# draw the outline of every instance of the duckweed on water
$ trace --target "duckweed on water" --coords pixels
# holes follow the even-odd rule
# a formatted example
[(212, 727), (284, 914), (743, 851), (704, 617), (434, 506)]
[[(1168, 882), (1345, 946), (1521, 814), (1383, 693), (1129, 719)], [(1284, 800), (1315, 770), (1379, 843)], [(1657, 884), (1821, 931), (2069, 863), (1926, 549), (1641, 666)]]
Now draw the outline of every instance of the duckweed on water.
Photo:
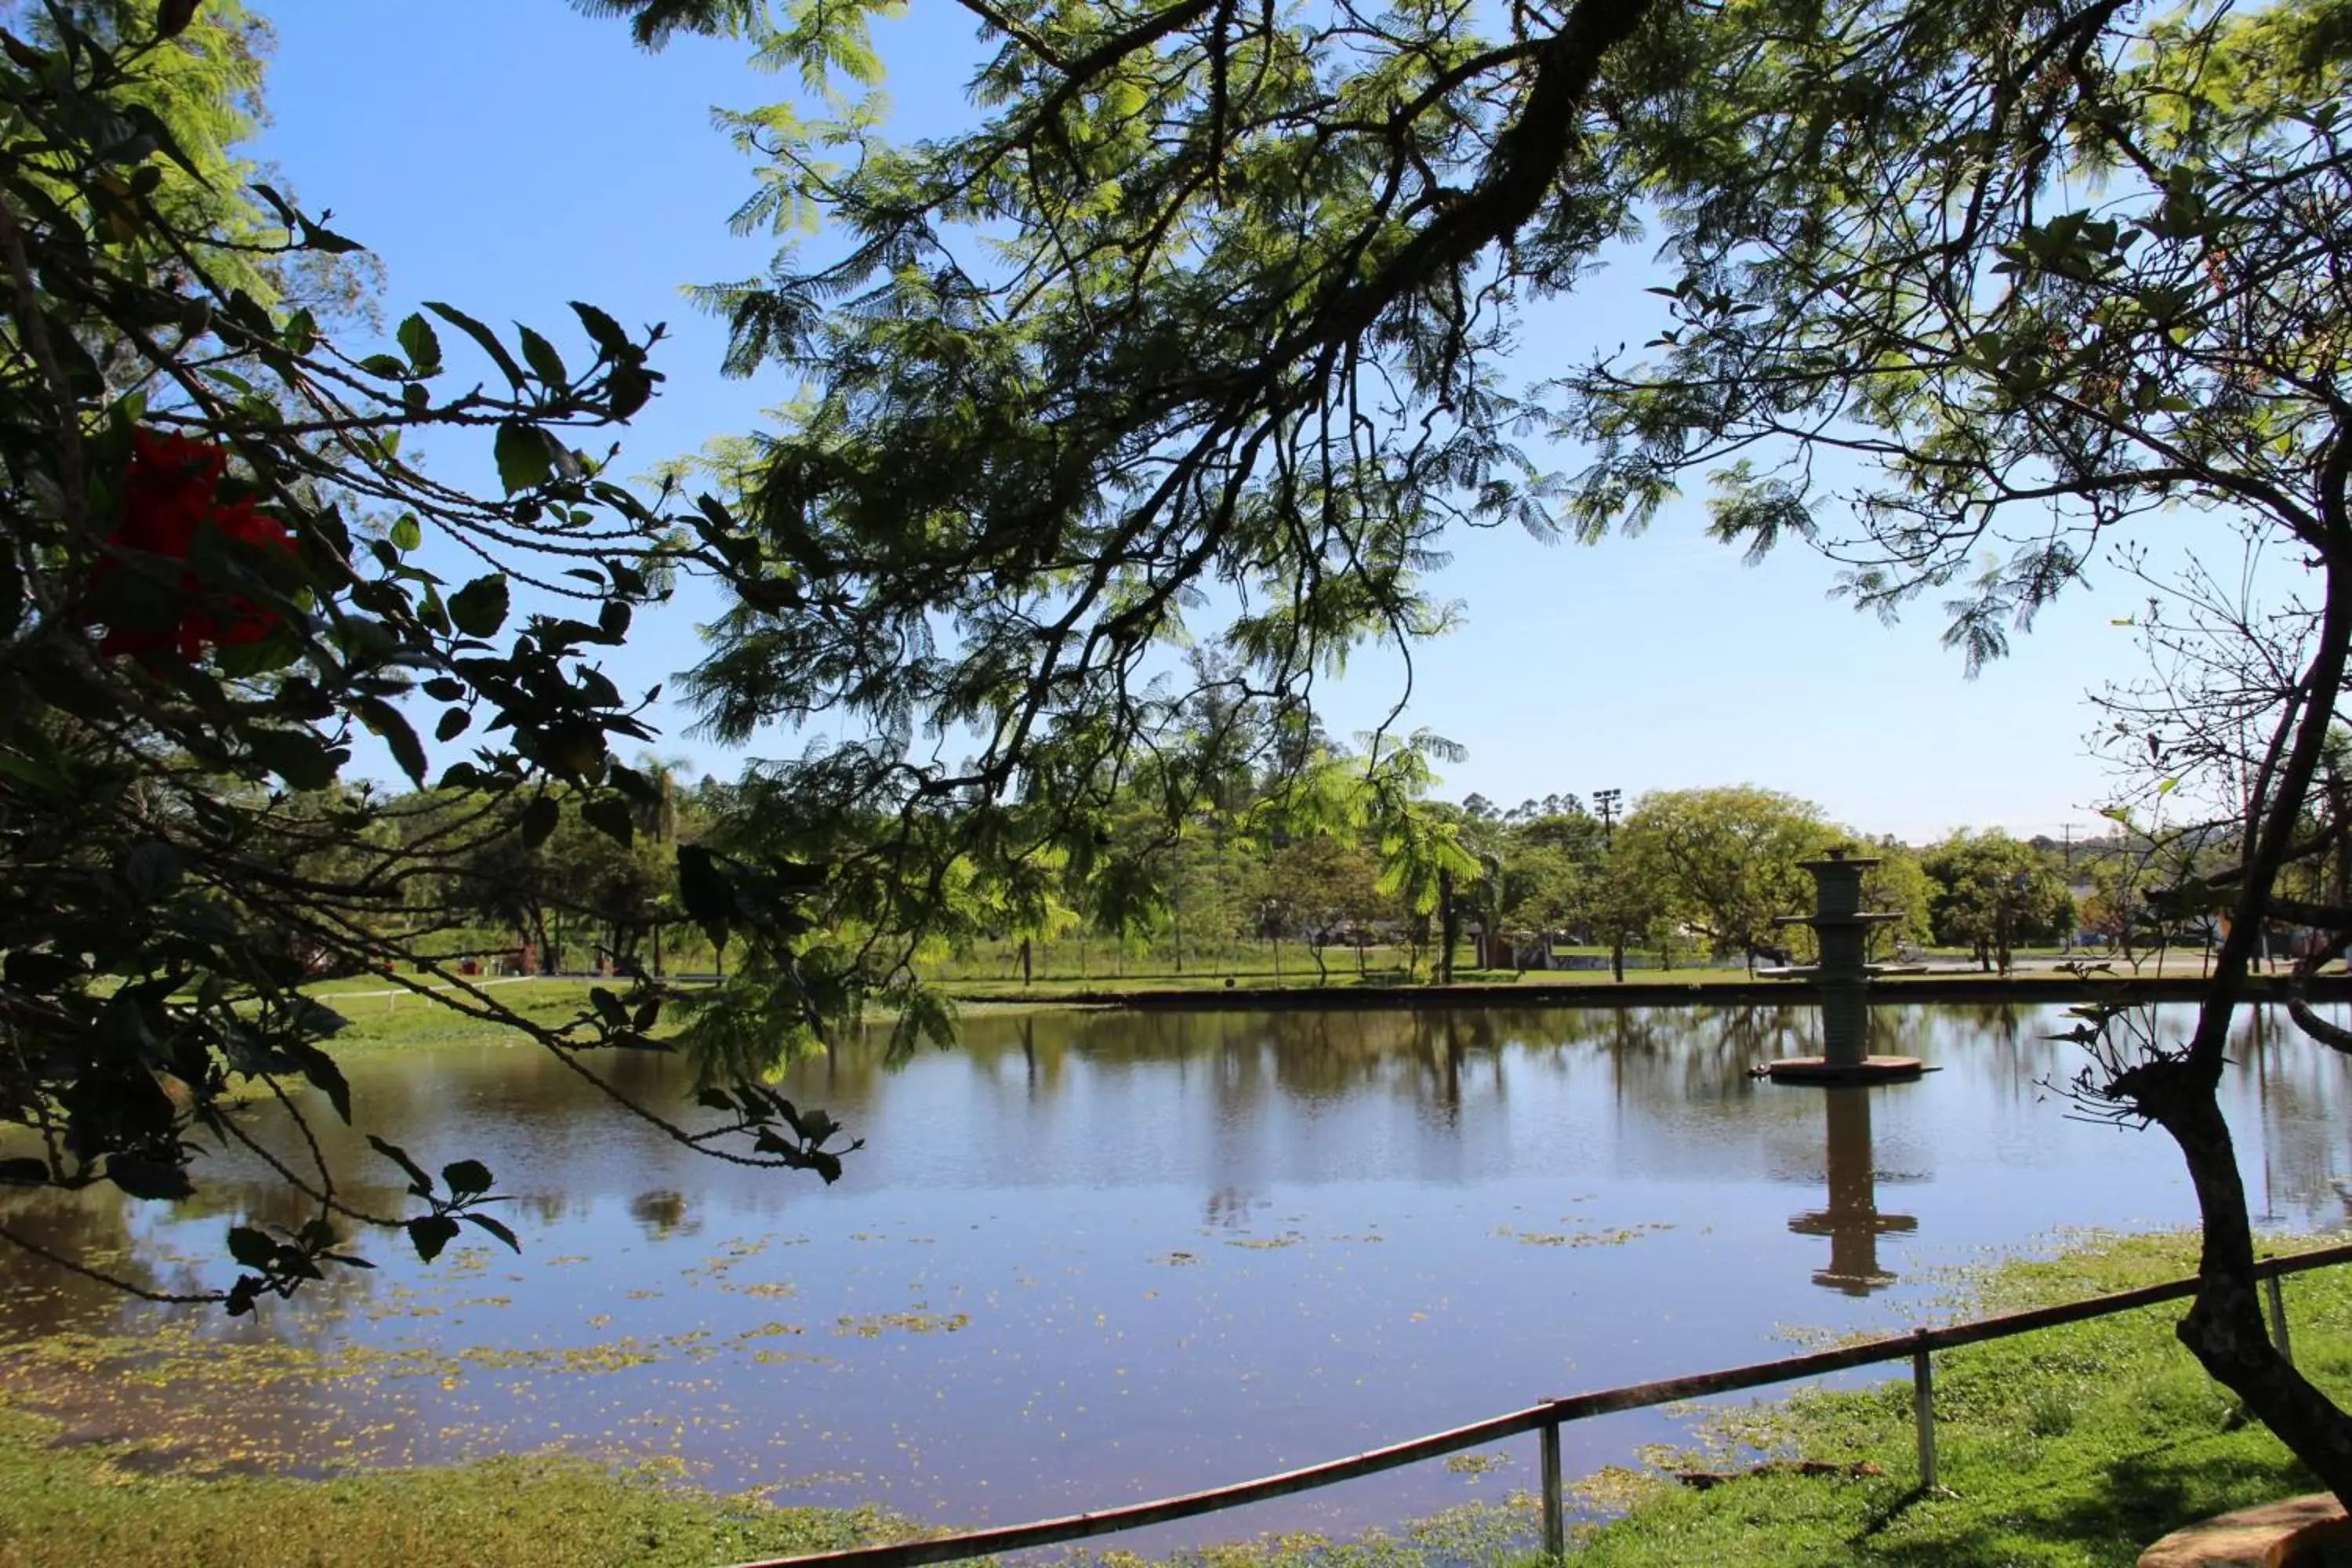
[(318, 1482), (251, 1476), (213, 1479), (142, 1473), (134, 1449), (117, 1445), (60, 1448), (58, 1424), (0, 1405), (0, 1559), (15, 1568), (79, 1568), (97, 1561), (114, 1568), (305, 1568), (321, 1562), (404, 1564), (404, 1568), (599, 1568), (603, 1564), (693, 1565), (836, 1549), (910, 1533), (908, 1523), (877, 1510), (777, 1507), (756, 1496), (727, 1498), (664, 1483), (653, 1470), (617, 1472), (578, 1459), (508, 1458), (462, 1467), (354, 1474)]
[(1601, 1230), (1584, 1230), (1562, 1233), (1548, 1233), (1516, 1230), (1507, 1226), (1498, 1227), (1494, 1234), (1500, 1238), (1514, 1240), (1528, 1246), (1578, 1247), (1623, 1245), (1646, 1235), (1673, 1229), (1671, 1223), (1647, 1222), (1636, 1226)]
[(960, 1312), (947, 1316), (919, 1310), (840, 1317), (834, 1331), (836, 1336), (874, 1338), (892, 1330), (912, 1333), (953, 1332), (968, 1327), (971, 1321), (970, 1314)]
[[(1908, 1381), (1693, 1412), (1693, 1447), (1586, 1478), (1576, 1486), (1579, 1568), (1679, 1568), (1689, 1563), (1977, 1567), (2127, 1563), (2144, 1542), (2193, 1518), (2312, 1487), (2266, 1432), (2232, 1424), (2231, 1403), (2171, 1338), (2176, 1308), (2157, 1308), (1938, 1356), (1939, 1450), (1949, 1497), (1916, 1496)], [(86, 1563), (269, 1568), (323, 1560), (440, 1564), (707, 1563), (810, 1551), (909, 1531), (911, 1525), (871, 1510), (785, 1509), (671, 1484), (684, 1467), (614, 1468), (578, 1459), (503, 1458), (457, 1468), (346, 1472), (310, 1482), (288, 1477), (299, 1458), (213, 1442), (209, 1478), (190, 1475), (170, 1433), (122, 1441), (150, 1403), (139, 1391), (175, 1379), (249, 1379), (264, 1384), (404, 1374), (479, 1362), (414, 1350), (322, 1357), (289, 1347), (221, 1345), (168, 1332), (133, 1342), (62, 1335), (10, 1351), (0, 1416), (0, 1561), (37, 1568)], [(1292, 1533), (1175, 1554), (1174, 1568), (1489, 1568), (1525, 1554), (1536, 1523), (1531, 1500), (1519, 1494), (1350, 1540)], [(1946, 1305), (1968, 1317), (2114, 1291), (2184, 1273), (2194, 1250), (2184, 1237), (2092, 1241), (2052, 1262), (2009, 1262), (1980, 1277)], [(2285, 1288), (2299, 1363), (2323, 1388), (2352, 1390), (2352, 1269), (2294, 1277)], [(100, 1370), (125, 1405), (113, 1426), (74, 1427), (26, 1408), (50, 1378)], [(699, 1336), (515, 1352), (553, 1371), (593, 1371), (639, 1355), (707, 1353)], [(952, 1331), (961, 1321), (919, 1311), (849, 1320), (855, 1332)], [(311, 1447), (355, 1464), (365, 1447), (363, 1423)], [(1447, 1468), (1475, 1481), (1505, 1462), (1501, 1453), (1457, 1455)], [(1073, 1554), (1074, 1568), (1140, 1568), (1142, 1558), (1115, 1552)], [(1695, 1492), (1670, 1479), (1678, 1468), (1713, 1471), (1720, 1483)]]

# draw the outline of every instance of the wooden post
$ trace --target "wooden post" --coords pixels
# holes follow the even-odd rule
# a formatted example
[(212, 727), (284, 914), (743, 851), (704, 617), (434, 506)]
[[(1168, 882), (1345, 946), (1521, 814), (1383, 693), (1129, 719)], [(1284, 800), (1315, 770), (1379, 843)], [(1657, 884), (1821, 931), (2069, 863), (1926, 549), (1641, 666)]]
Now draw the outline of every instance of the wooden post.
[(1540, 1460), (1543, 1509), (1544, 1551), (1548, 1557), (1557, 1560), (1565, 1555), (1564, 1508), (1559, 1425), (1556, 1420), (1540, 1427)]
[(2281, 1357), (2292, 1366), (2294, 1363), (2288, 1324), (2284, 1305), (2282, 1284), (2279, 1275), (2273, 1273), (2267, 1276), (2263, 1282), (2269, 1310), (2271, 1336), (2274, 1346)]
[(1931, 1361), (1924, 1329), (1919, 1334), (1920, 1343), (1913, 1354), (1914, 1401), (1918, 1458), (1918, 1487), (1922, 1493), (1937, 1489), (1937, 1460), (1934, 1426), (1935, 1415)]

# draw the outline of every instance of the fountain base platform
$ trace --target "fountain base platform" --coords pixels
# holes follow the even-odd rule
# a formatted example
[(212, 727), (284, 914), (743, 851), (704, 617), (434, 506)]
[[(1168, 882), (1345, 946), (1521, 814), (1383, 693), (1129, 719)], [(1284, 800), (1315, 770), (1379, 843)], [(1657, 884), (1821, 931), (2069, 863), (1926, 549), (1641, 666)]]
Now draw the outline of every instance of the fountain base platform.
[(1766, 1065), (1765, 1073), (1775, 1082), (1834, 1086), (1907, 1081), (1919, 1078), (1926, 1069), (1920, 1058), (1872, 1055), (1854, 1062), (1833, 1061), (1824, 1057), (1797, 1057), (1778, 1058)]

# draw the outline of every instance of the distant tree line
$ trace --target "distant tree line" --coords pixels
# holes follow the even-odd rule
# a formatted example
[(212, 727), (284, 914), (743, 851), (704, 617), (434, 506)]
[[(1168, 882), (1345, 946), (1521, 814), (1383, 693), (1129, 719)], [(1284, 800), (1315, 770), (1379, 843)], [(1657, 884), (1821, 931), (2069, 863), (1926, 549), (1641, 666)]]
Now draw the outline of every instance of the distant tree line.
[[(917, 954), (917, 967), (936, 974), (987, 948), (1025, 981), (1038, 977), (1045, 950), (1079, 942), (1148, 958), (1163, 973), (1213, 973), (1255, 948), (1276, 974), (1290, 964), (1369, 974), (1368, 950), (1390, 950), (1411, 976), (1451, 980), (1467, 952), (1481, 968), (1537, 966), (1554, 944), (1606, 950), (1614, 962), (1788, 963), (1811, 957), (1810, 932), (1782, 920), (1811, 910), (1813, 888), (1801, 863), (1840, 846), (1876, 859), (1865, 880), (1865, 907), (1899, 915), (1876, 936), (1882, 956), (1919, 946), (1967, 952), (1985, 970), (2005, 969), (2014, 949), (2067, 944), (2080, 935), (2128, 958), (2158, 943), (2201, 943), (2210, 925), (2167, 912), (2148, 896), (2229, 853), (2219, 840), (2165, 841), (2117, 823), (2105, 835), (2062, 842), (1968, 828), (1919, 847), (1832, 820), (1815, 804), (1752, 784), (1650, 792), (1609, 823), (1569, 792), (1502, 806), (1475, 793), (1456, 804), (1433, 795), (1448, 744), (1428, 734), (1350, 747), (1316, 731), (1292, 747), (1262, 733), (1236, 746), (1229, 714), (1195, 732), (1193, 751), (1118, 789), (1090, 859), (1040, 855), (1024, 875), (962, 876), (950, 927)], [(331, 827), (352, 801), (341, 791), (298, 798), (291, 819), (323, 830), (289, 836), (281, 851), (289, 869), (351, 877), (371, 855), (404, 867), (404, 895), (375, 911), (415, 951), (533, 971), (725, 972), (726, 954), (690, 917), (681, 868), (725, 862), (759, 781), (685, 780), (679, 764), (646, 756), (634, 770), (646, 783), (623, 810), (605, 797), (552, 788), (516, 831), (487, 836), (459, 830), (478, 805), (465, 790), (425, 790), (369, 801), (364, 837), (337, 837)], [(1190, 791), (1171, 822), (1168, 791)]]

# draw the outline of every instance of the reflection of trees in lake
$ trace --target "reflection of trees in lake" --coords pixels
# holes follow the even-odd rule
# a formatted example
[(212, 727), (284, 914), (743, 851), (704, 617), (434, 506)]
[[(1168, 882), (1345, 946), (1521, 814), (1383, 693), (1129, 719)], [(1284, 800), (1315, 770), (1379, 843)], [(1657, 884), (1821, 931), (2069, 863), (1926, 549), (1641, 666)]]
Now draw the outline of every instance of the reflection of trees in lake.
[(689, 1201), (684, 1194), (670, 1188), (658, 1188), (639, 1194), (630, 1202), (629, 1215), (643, 1229), (648, 1239), (661, 1239), (675, 1234), (696, 1235), (702, 1229), (701, 1222), (692, 1215)]
[[(1507, 1171), (1531, 1141), (1574, 1137), (1580, 1159), (1627, 1178), (1816, 1184), (1836, 1140), (1807, 1092), (1756, 1083), (1748, 1069), (1773, 1057), (1818, 1047), (1818, 1013), (1794, 994), (1770, 1005), (1663, 1007), (1356, 1009), (1260, 1013), (971, 1012), (954, 1052), (919, 1052), (904, 1079), (890, 1067), (878, 1032), (794, 1066), (781, 1085), (800, 1104), (823, 1106), (875, 1142), (832, 1196), (855, 1198), (867, 1183), (964, 1182), (971, 1171), (1009, 1169), (1018, 1183), (1130, 1181), (1181, 1170), (1220, 1214), (1239, 1214), (1274, 1182), (1345, 1173), (1444, 1183)], [(358, 1058), (350, 1064), (359, 1129), (322, 1113), (311, 1124), (351, 1203), (383, 1215), (415, 1212), (396, 1169), (363, 1144), (365, 1130), (404, 1145), (429, 1171), (458, 1157), (482, 1158), (517, 1200), (507, 1212), (526, 1235), (550, 1220), (592, 1216), (627, 1243), (689, 1228), (706, 1215), (766, 1215), (816, 1199), (808, 1184), (769, 1173), (705, 1171), (604, 1118), (597, 1094), (538, 1053), (501, 1049)], [(2000, 1003), (1873, 1009), (1876, 1047), (1954, 1068), (1875, 1106), (1877, 1159), (1927, 1173), (1938, 1107), (1979, 1106), (1979, 1126), (2016, 1140), (2024, 1158), (2063, 1108), (2036, 1101), (2076, 1066), (2051, 1008)], [(2229, 1115), (2260, 1138), (2246, 1149), (2247, 1174), (2284, 1215), (2302, 1215), (2352, 1163), (2352, 1066), (2251, 1012), (2241, 1022)], [(90, 1194), (84, 1211), (7, 1198), (35, 1238), (124, 1253), (128, 1240), (197, 1226), (187, 1252), (208, 1253), (230, 1223), (299, 1224), (308, 1206), (235, 1152), (199, 1203), (170, 1210)], [(692, 1081), (683, 1065), (654, 1055), (594, 1058), (619, 1087), (652, 1105), (687, 1108)], [(18, 1267), (27, 1321), (44, 1329), (80, 1312), (113, 1310), (96, 1284), (47, 1287), (28, 1262)], [(244, 1125), (296, 1169), (308, 1169), (308, 1149), (278, 1109), (264, 1102), (247, 1110)], [(175, 1276), (164, 1259), (139, 1281), (169, 1288)], [(369, 1237), (362, 1249), (380, 1258), (401, 1239)], [(1769, 1210), (1775, 1230), (1795, 1201)]]
[(2258, 1205), (2257, 1218), (2275, 1220), (2282, 1197), (2296, 1199), (2331, 1188), (2345, 1192), (2340, 1177), (2352, 1152), (2352, 1121), (2330, 1113), (2352, 1094), (2352, 1060), (2332, 1051), (2315, 1049), (2275, 1007), (2252, 1008), (2239, 1021), (2229, 1055), (2245, 1069), (2235, 1077), (2242, 1100), (2227, 1108), (2233, 1119), (2258, 1114), (2262, 1126), (2260, 1169), (2245, 1172), (2251, 1197)]

